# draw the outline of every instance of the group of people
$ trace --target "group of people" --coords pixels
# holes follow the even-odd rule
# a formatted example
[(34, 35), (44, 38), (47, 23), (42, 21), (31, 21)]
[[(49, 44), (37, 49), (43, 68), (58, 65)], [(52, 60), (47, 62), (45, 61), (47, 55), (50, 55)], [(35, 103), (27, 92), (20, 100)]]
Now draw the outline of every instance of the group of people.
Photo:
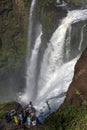
[(30, 101), (31, 102), (27, 105), (29, 106), (24, 109), (25, 110), (17, 111), (14, 109), (9, 112), (6, 116), (7, 123), (8, 122), (9, 122), (13, 121), (17, 126), (24, 125), (27, 127), (34, 126), (36, 126), (37, 122), (36, 120), (35, 109), (33, 106), (32, 102)]

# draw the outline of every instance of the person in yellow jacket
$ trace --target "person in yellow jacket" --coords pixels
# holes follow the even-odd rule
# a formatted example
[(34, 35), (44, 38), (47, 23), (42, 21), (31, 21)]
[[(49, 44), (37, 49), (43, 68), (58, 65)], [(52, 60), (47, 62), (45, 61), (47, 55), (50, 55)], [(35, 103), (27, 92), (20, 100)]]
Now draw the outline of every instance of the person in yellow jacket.
[(14, 121), (16, 124), (17, 126), (19, 122), (17, 115), (14, 115)]

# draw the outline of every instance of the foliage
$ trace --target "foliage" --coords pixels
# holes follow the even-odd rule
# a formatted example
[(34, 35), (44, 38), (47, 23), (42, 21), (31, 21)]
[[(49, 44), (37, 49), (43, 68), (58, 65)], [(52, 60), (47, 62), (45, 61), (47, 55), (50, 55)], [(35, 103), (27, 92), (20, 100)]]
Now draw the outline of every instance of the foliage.
[(51, 11), (49, 12), (48, 12), (45, 18), (44, 25), (45, 26), (44, 30), (47, 36), (49, 36), (51, 34), (53, 27), (52, 29), (53, 18), (55, 15), (55, 13)]
[[(0, 74), (5, 72), (8, 68), (19, 67), (23, 64), (26, 54), (27, 37), (26, 32), (27, 34), (27, 25), (24, 23), (23, 23), (25, 27), (23, 28), (22, 24), (20, 22), (20, 18), (19, 20), (17, 15), (13, 13), (15, 13), (13, 10), (13, 5), (12, 1), (8, 0), (5, 1), (7, 9), (6, 11), (5, 8), (2, 2), (0, 2), (1, 5), (2, 3), (2, 7), (3, 7), (1, 11), (4, 12), (5, 10), (5, 13), (1, 14), (0, 19)], [(24, 9), (28, 12), (26, 13), (29, 13), (26, 9)], [(20, 15), (22, 15), (21, 13)]]
[(24, 5), (26, 8), (30, 8), (31, 0), (22, 0), (24, 1)]
[(87, 126), (87, 108), (83, 107), (84, 108), (79, 108), (68, 106), (70, 107), (65, 107), (58, 111), (54, 113), (46, 119), (45, 124), (47, 125), (46, 128), (48, 130), (86, 130)]
[(80, 5), (86, 3), (87, 3), (87, 0), (76, 0), (75, 3), (76, 5)]
[(37, 13), (39, 17), (41, 13), (41, 11), (43, 8), (47, 8), (45, 7), (49, 5), (49, 4), (53, 4), (57, 1), (55, 0), (39, 0), (38, 6), (37, 9)]
[(82, 104), (85, 106), (87, 106), (87, 101), (84, 97), (79, 90), (75, 89), (76, 96), (77, 95), (78, 95), (82, 101)]
[[(74, 0), (72, 1), (76, 6), (80, 6), (82, 4), (87, 3), (87, 0)], [(71, 2), (70, 0), (66, 0), (66, 2)]]
[(0, 104), (0, 119), (3, 119), (8, 112), (6, 109), (7, 106), (12, 104), (16, 102), (14, 100), (13, 102), (3, 103), (5, 104)]
[(81, 98), (82, 102), (82, 106), (78, 107), (72, 106), (63, 106), (56, 112), (55, 112), (50, 116), (46, 119), (45, 123), (47, 126), (46, 125), (47, 130), (52, 130), (54, 129), (50, 129), (53, 127), (55, 128), (54, 130), (58, 130), (56, 129), (61, 130), (86, 130), (87, 126), (87, 101), (84, 97), (79, 90), (75, 89), (75, 91), (76, 95), (77, 95)]

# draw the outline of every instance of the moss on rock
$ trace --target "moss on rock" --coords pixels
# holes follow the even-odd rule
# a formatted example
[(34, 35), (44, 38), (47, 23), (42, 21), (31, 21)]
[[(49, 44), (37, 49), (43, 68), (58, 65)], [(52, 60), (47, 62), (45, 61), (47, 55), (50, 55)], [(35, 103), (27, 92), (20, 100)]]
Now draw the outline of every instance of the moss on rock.
[(54, 11), (50, 11), (50, 13), (49, 11), (45, 17), (44, 22), (44, 32), (46, 33), (47, 37), (47, 39), (49, 39), (51, 35), (52, 31), (53, 31), (55, 26), (53, 24), (53, 20), (56, 18), (55, 13)]
[[(16, 1), (6, 0), (7, 1), (1, 0), (3, 1), (0, 1), (1, 8), (0, 9), (0, 74), (5, 71), (7, 70), (5, 69), (11, 68), (18, 67), (22, 65), (25, 59), (26, 54), (27, 42), (28, 21), (28, 17), (27, 17), (29, 13), (30, 1), (28, 2), (27, 0), (27, 5), (26, 7), (26, 2), (23, 0), (19, 1), (19, 3), (16, 3)], [(28, 10), (27, 8), (28, 5)]]
[(41, 13), (41, 11), (44, 9), (42, 8), (46, 8), (48, 5), (52, 4), (55, 4), (56, 2), (56, 0), (46, 0), (42, 1), (44, 0), (39, 0), (38, 2), (37, 13), (39, 17)]

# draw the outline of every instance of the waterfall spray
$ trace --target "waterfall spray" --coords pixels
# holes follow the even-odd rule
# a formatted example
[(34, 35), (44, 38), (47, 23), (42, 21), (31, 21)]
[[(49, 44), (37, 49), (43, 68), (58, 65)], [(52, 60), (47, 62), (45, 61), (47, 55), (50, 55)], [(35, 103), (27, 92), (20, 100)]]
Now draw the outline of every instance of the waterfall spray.
[(26, 85), (26, 90), (24, 95), (20, 96), (22, 102), (26, 102), (27, 104), (30, 100), (34, 101), (36, 96), (36, 94), (35, 96), (36, 92), (35, 85), (36, 87), (35, 80), (36, 73), (37, 67), (36, 69), (37, 63), (37, 61), (39, 49), (41, 42), (42, 31), (42, 27), (43, 26), (39, 25), (39, 32), (40, 30), (38, 37), (36, 39), (34, 47), (32, 51), (32, 52), (29, 63), (28, 64), (27, 70)]
[(32, 54), (30, 59), (30, 63), (28, 64), (27, 73), (27, 81), (26, 85), (27, 83), (26, 93), (27, 95), (25, 96), (28, 96), (28, 100), (32, 100), (33, 102), (35, 95), (36, 97), (35, 93), (36, 93), (35, 85), (36, 87), (35, 83), (36, 85), (35, 80), (36, 73), (37, 67), (36, 69), (37, 63), (37, 61), (39, 49), (41, 42), (42, 29), (40, 25), (40, 33), (35, 42), (35, 45), (33, 51), (32, 49)]

